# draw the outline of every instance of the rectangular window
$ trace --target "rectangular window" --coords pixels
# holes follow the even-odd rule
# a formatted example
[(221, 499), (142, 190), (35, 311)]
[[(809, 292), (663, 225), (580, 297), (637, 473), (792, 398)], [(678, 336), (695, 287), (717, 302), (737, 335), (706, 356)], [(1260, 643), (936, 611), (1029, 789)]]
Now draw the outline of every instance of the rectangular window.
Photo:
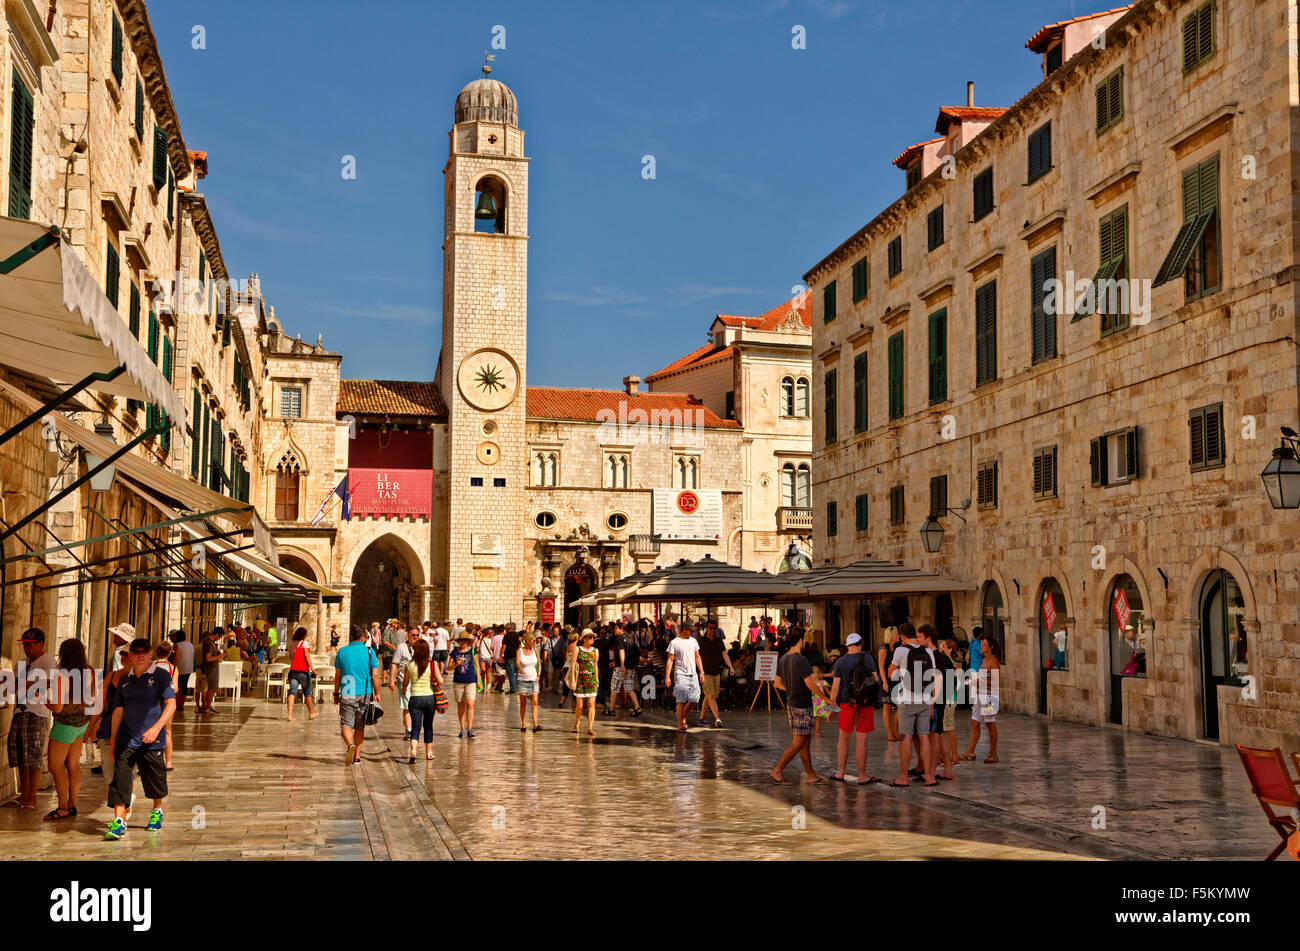
[(826, 504), (826, 533), (828, 537), (836, 535), (837, 531), (837, 503), (829, 500)]
[(1129, 324), (1129, 307), (1127, 289), (1127, 280), (1129, 272), (1127, 256), (1127, 204), (1104, 216), (1099, 222), (1099, 267), (1088, 289), (1083, 295), (1071, 323), (1081, 320), (1093, 313), (1101, 314), (1101, 333), (1103, 337), (1127, 328)]
[(1091, 485), (1096, 486), (1108, 486), (1126, 483), (1139, 477), (1139, 453), (1138, 430), (1135, 426), (1114, 431), (1090, 440), (1090, 463)]
[(948, 504), (948, 478), (946, 474), (932, 477), (930, 481), (930, 518), (940, 519), (947, 514)]
[(927, 228), (928, 250), (932, 251), (944, 243), (944, 210), (942, 204), (928, 213), (927, 218)]
[(1190, 467), (1193, 472), (1222, 467), (1226, 464), (1222, 402), (1192, 409), (1189, 416), (1190, 444)]
[(190, 464), (191, 477), (198, 481), (199, 476), (200, 456), (200, 443), (199, 434), (201, 430), (201, 399), (198, 389), (192, 389), (192, 412), (193, 416), (190, 428), (191, 457)]
[(922, 181), (922, 167), (921, 160), (919, 159), (908, 166), (905, 173), (906, 179), (906, 189), (909, 190)]
[(865, 351), (855, 355), (854, 362), (854, 433), (864, 433), (868, 427), (868, 355)]
[(112, 74), (120, 87), (124, 74), (123, 67), (124, 37), (122, 26), (116, 14), (112, 14), (111, 28), (111, 68)]
[(484, 484), (483, 477), (470, 477), (470, 483), (471, 487), (482, 487)]
[(892, 239), (887, 246), (887, 253), (888, 275), (891, 279), (896, 276), (901, 272), (903, 266), (902, 259), (902, 236), (900, 235)]
[(168, 153), (169, 137), (167, 131), (155, 124), (154, 131), (154, 146), (152, 167), (153, 175), (153, 182), (156, 188), (160, 190), (167, 185), (169, 164)]
[(1051, 133), (1051, 122), (1049, 121), (1040, 127), (1028, 137), (1028, 182), (1032, 183), (1047, 174), (1052, 168)]
[(26, 219), (30, 217), (32, 202), (32, 172), (34, 141), (34, 103), (32, 95), (15, 69), (12, 76), (8, 217)]
[(144, 139), (144, 93), (142, 81), (137, 77), (135, 104), (134, 129), (137, 140), (142, 144)]
[(281, 387), (281, 394), (280, 415), (283, 417), (300, 418), (302, 414), (302, 387)]
[(1099, 136), (1120, 122), (1124, 116), (1123, 67), (1120, 66), (1097, 84), (1095, 88), (1096, 114), (1096, 131)]
[(836, 316), (836, 281), (832, 281), (825, 287), (823, 296), (824, 302), (824, 323), (828, 323), (833, 322)]
[(904, 364), (903, 331), (899, 331), (889, 337), (888, 346), (888, 412), (890, 421), (900, 418), (904, 415)]
[(106, 242), (105, 291), (105, 295), (114, 308), (117, 309), (119, 302), (120, 270), (120, 260), (117, 250), (110, 242)]
[(946, 352), (946, 309), (941, 309), (929, 316), (928, 364), (929, 368), (929, 401), (930, 405), (945, 401), (947, 397)]
[(904, 485), (897, 485), (890, 488), (889, 492), (890, 524), (895, 526), (902, 525), (905, 519), (904, 502)]
[(855, 527), (858, 532), (866, 531), (868, 527), (869, 495), (865, 493), (859, 494), (855, 497)]
[(992, 509), (998, 507), (998, 464), (995, 460), (982, 463), (977, 470), (977, 506), (981, 509)]
[(1183, 73), (1190, 73), (1214, 57), (1216, 50), (1216, 0), (1209, 0), (1183, 19)]
[(1063, 59), (1063, 43), (1058, 43), (1047, 51), (1045, 58), (1045, 72), (1048, 77), (1062, 66)]
[(859, 302), (867, 297), (867, 259), (864, 257), (853, 265), (852, 271), (853, 303)]
[(725, 419), (732, 420), (736, 419), (735, 408), (735, 390), (725, 392), (725, 406), (724, 404)]
[(506, 487), (507, 483), (506, 479), (502, 477), (495, 477), (493, 481), (494, 488), (501, 488)]
[(276, 496), (275, 501), (276, 519), (280, 521), (296, 521), (298, 517), (298, 502), (300, 473), (297, 469), (289, 470), (279, 467), (276, 472)]
[(976, 290), (976, 385), (979, 386), (997, 380), (997, 306), (996, 281), (991, 281)]
[(1047, 307), (1047, 293), (1056, 278), (1056, 250), (1054, 246), (1034, 256), (1031, 260), (1031, 314), (1032, 362), (1037, 363), (1057, 356), (1056, 343), (1056, 302), (1058, 295), (1054, 295), (1050, 314)]
[(973, 184), (973, 221), (979, 221), (993, 211), (994, 204), (993, 170), (991, 166), (975, 177)]
[(1054, 498), (1057, 493), (1057, 446), (1036, 450), (1033, 459), (1033, 476), (1032, 489), (1034, 499)]
[(825, 440), (827, 445), (833, 444), (837, 438), (837, 372), (834, 368), (826, 371), (824, 380), (825, 394), (824, 402), (825, 408)]
[(1184, 276), (1185, 300), (1191, 300), (1219, 290), (1221, 286), (1219, 191), (1218, 155), (1187, 169), (1182, 176), (1183, 223), (1157, 274), (1152, 286), (1158, 286)]

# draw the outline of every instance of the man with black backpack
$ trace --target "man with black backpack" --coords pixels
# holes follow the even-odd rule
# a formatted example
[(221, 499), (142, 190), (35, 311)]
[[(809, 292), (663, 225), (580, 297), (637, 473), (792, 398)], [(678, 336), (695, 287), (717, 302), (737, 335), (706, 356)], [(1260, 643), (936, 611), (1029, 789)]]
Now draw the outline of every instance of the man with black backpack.
[(633, 716), (639, 716), (643, 713), (638, 696), (637, 667), (639, 662), (640, 652), (635, 639), (626, 633), (622, 622), (616, 621), (613, 626), (610, 649), (611, 655), (615, 665), (611, 679), (609, 705), (605, 713), (614, 716), (620, 694), (627, 694), (633, 709)]
[(933, 693), (933, 682), (936, 668), (932, 655), (920, 641), (912, 624), (906, 621), (897, 627), (902, 642), (894, 653), (889, 672), (891, 681), (896, 681), (891, 694), (898, 708), (898, 732), (901, 738), (900, 749), (900, 777), (890, 785), (901, 787), (910, 786), (908, 768), (911, 758), (912, 738), (916, 737), (921, 758), (924, 786), (936, 786), (938, 782), (934, 775), (934, 764), (929, 738), (933, 701), (925, 698)]
[(832, 780), (844, 782), (850, 736), (856, 733), (856, 756), (858, 785), (864, 785), (881, 781), (878, 777), (866, 775), (867, 749), (867, 736), (874, 728), (874, 707), (880, 696), (880, 680), (875, 662), (863, 648), (862, 636), (852, 632), (846, 640), (847, 652), (837, 659), (832, 670), (833, 679), (831, 695), (839, 706), (838, 721), (839, 732), (837, 745), (838, 771), (831, 776)]

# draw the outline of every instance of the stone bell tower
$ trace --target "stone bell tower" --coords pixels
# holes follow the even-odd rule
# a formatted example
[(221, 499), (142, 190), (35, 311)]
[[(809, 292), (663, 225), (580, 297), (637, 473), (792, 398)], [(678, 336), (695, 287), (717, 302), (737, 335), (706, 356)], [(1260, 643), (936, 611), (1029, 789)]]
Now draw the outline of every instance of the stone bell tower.
[(516, 97), (506, 85), (488, 76), (491, 67), (484, 65), (484, 76), (463, 87), (456, 100), (445, 177), (443, 308), (439, 387), (448, 408), (448, 515), (445, 560), (448, 615), (484, 623), (522, 619), (526, 480), (525, 403), (528, 215), (528, 160), (524, 154)]

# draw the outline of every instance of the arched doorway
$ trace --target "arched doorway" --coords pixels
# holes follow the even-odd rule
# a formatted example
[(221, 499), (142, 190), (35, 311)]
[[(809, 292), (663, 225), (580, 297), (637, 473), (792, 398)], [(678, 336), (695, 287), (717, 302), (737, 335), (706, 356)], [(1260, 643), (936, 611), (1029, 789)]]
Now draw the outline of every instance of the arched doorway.
[(1129, 574), (1121, 574), (1113, 582), (1107, 600), (1111, 688), (1109, 711), (1109, 722), (1122, 724), (1122, 684), (1126, 677), (1146, 677), (1147, 646), (1152, 625), (1145, 617), (1141, 593), (1135, 580)]
[(594, 607), (577, 606), (573, 603), (595, 588), (597, 577), (595, 569), (583, 562), (577, 561), (566, 570), (564, 578), (564, 604), (564, 623), (580, 629), (594, 619), (596, 612)]
[(1040, 672), (1038, 708), (1041, 714), (1048, 713), (1048, 670), (1055, 669), (1061, 670), (1068, 669), (1068, 645), (1065, 621), (1067, 610), (1063, 589), (1055, 578), (1049, 577), (1042, 584), (1038, 598), (1037, 622)]
[(1201, 652), (1203, 721), (1203, 736), (1208, 739), (1217, 739), (1219, 735), (1219, 716), (1217, 687), (1222, 684), (1240, 684), (1248, 671), (1246, 631), (1244, 623), (1245, 603), (1240, 587), (1230, 573), (1222, 569), (1216, 569), (1207, 576), (1202, 584), (1199, 609)]
[[(265, 606), (265, 616), (269, 623), (277, 626), (280, 643), (288, 643), (291, 639), (293, 630), (300, 626), (308, 627), (309, 637), (314, 639), (317, 609), (315, 603), (305, 603), (296, 600), (271, 603)], [(281, 552), (279, 558), (280, 567), (313, 581), (321, 583), (323, 579), (318, 578), (312, 566), (305, 560), (289, 553)], [(280, 619), (287, 622), (285, 629), (281, 629)], [(255, 608), (254, 614), (260, 614), (263, 608)]]
[(1003, 657), (1006, 657), (1005, 623), (1005, 607), (1003, 597), (999, 587), (995, 581), (991, 580), (986, 582), (981, 602), (981, 623), (984, 637), (994, 637), (1003, 650)]
[(392, 536), (386, 536), (371, 543), (357, 560), (351, 575), (350, 625), (368, 628), (376, 620), (382, 625), (390, 618), (397, 618), (404, 623), (415, 623), (423, 618), (419, 594), (423, 581), (423, 572), (414, 555), (405, 544)]

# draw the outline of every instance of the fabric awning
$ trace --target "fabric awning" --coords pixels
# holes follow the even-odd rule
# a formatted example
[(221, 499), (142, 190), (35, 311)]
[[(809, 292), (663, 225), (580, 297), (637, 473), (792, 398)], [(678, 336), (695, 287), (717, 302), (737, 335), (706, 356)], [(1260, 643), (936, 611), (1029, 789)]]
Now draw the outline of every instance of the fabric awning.
[(714, 605), (737, 604), (756, 604), (789, 594), (792, 589), (789, 575), (774, 575), (764, 571), (757, 572), (715, 559), (707, 555), (695, 562), (684, 561), (666, 568), (660, 577), (638, 584), (634, 590), (617, 598), (622, 603), (666, 601), (700, 601)]
[[(173, 471), (162, 467), (131, 451), (118, 459), (115, 464), (119, 476), (124, 476), (179, 508), (194, 512), (213, 512), (228, 508), (219, 517), (252, 532), (256, 549), (272, 562), (279, 562), (274, 539), (252, 504), (236, 500), (206, 488)], [(85, 449), (103, 458), (108, 458), (120, 447), (67, 418), (62, 413), (52, 412), (48, 416), (59, 432)], [(31, 411), (38, 409), (41, 403), (17, 388), (0, 379), (0, 391)]]
[(57, 227), (25, 220), (0, 217), (0, 362), (70, 385), (93, 373), (126, 368), (115, 380), (93, 385), (102, 392), (157, 405), (183, 433), (186, 416), (184, 400), (149, 356), (71, 245), (64, 241)]

